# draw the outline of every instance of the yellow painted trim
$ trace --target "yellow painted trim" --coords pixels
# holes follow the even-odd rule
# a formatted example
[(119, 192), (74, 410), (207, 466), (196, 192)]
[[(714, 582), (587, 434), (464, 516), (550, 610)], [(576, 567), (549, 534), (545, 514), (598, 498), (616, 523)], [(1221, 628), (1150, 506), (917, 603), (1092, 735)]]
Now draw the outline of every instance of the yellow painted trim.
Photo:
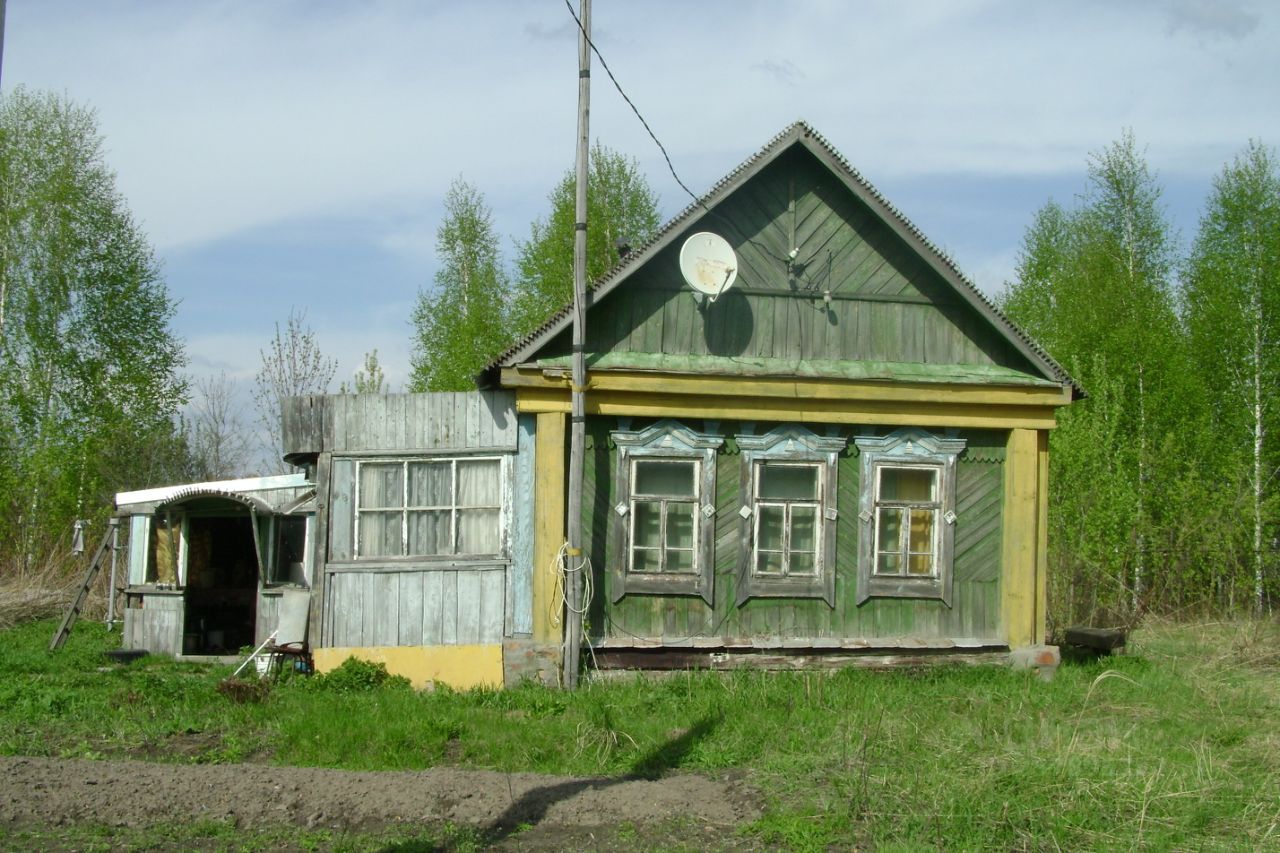
[(1041, 429), (1038, 434), (1037, 530), (1038, 534), (1036, 561), (1036, 618), (1034, 643), (1041, 644), (1047, 642), (1047, 605), (1048, 546), (1049, 470), (1049, 433)]
[[(1055, 409), (1051, 406), (1021, 406), (813, 399), (800, 400), (771, 397), (732, 397), (722, 396), (684, 397), (665, 394), (592, 391), (586, 395), (586, 413), (592, 415), (643, 417), (696, 417), (727, 420), (767, 420), (875, 425), (1047, 430), (1056, 426)], [(567, 394), (547, 389), (521, 388), (517, 390), (517, 410), (523, 413), (569, 413), (570, 403)]]
[(1039, 451), (1039, 432), (1027, 429), (1014, 429), (1009, 432), (1005, 463), (1005, 492), (1003, 526), (1001, 611), (1003, 631), (1010, 648), (1016, 648), (1032, 645), (1043, 632), (1037, 630), (1038, 616), (1036, 607), (1038, 595), (1037, 565), (1040, 539), (1039, 524), (1040, 510), (1038, 492), (1040, 464)]
[[(647, 372), (595, 371), (590, 374), (588, 390), (701, 396), (772, 397), (793, 400), (831, 400), (889, 402), (915, 402), (957, 405), (1065, 406), (1071, 403), (1071, 389), (1064, 386), (1000, 386), (980, 384), (850, 380), (842, 381), (803, 378), (789, 379), (758, 377), (691, 376)], [(525, 388), (568, 393), (570, 380), (539, 371), (505, 368), (502, 372), (502, 386), (512, 388)]]
[(555, 563), (559, 549), (566, 542), (565, 501), (565, 414), (558, 412), (542, 412), (537, 415), (535, 441), (535, 468), (536, 476), (534, 513), (533, 586), (533, 640), (543, 643), (561, 643), (563, 630), (555, 591), (556, 573)]
[(422, 689), (439, 682), (457, 689), (467, 689), (480, 686), (499, 687), (503, 686), (503, 661), (501, 644), (478, 645), (377, 647), (315, 648), (312, 653), (317, 672), (330, 672), (349, 658), (384, 664), (390, 674), (407, 677), (415, 689)]

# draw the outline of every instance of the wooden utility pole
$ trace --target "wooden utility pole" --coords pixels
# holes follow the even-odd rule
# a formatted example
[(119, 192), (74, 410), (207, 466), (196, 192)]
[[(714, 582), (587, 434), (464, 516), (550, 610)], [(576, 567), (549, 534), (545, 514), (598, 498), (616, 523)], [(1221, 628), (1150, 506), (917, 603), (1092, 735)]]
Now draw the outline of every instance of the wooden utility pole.
[(583, 573), (589, 566), (583, 547), (582, 524), (582, 497), (585, 415), (584, 395), (586, 383), (585, 342), (588, 159), (589, 155), (590, 35), (590, 0), (580, 0), (578, 131), (576, 165), (576, 191), (574, 257), (574, 293), (572, 349), (571, 425), (567, 517), (566, 590), (566, 628), (564, 670), (566, 689), (576, 689), (578, 682), (583, 621)]

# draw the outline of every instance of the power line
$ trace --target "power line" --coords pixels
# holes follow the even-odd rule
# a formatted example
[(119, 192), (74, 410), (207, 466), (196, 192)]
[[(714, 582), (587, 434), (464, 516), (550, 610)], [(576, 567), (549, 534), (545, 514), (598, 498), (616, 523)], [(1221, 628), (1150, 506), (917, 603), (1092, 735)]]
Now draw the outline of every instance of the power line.
[(638, 109), (622, 88), (603, 56), (590, 37), (585, 31), (582, 23), (572, 6), (570, 0), (565, 0), (566, 7), (585, 38), (592, 51), (599, 60), (611, 81), (623, 99), (637, 117), (661, 152), (672, 175), (678, 185), (697, 203), (698, 198), (685, 184), (678, 175), (667, 151)]

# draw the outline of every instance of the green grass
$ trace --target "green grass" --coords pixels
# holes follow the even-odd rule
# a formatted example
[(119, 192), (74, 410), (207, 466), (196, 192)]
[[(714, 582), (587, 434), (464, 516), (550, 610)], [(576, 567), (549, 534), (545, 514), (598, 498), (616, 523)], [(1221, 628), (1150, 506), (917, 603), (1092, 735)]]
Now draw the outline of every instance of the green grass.
[(1000, 668), (951, 667), (902, 672), (688, 674), (591, 685), (572, 695), (539, 687), (419, 694), (393, 683), (370, 687), (353, 677), (345, 690), (299, 678), (277, 685), (261, 702), (234, 703), (215, 689), (230, 670), (149, 658), (128, 666), (111, 666), (100, 653), (117, 639), (94, 624), (80, 624), (61, 653), (43, 651), (54, 624), (43, 621), (0, 634), (0, 753), (100, 757), (125, 756), (196, 762), (257, 761), (366, 770), (424, 768), (441, 764), (574, 775), (635, 774), (656, 777), (672, 770), (742, 773), (765, 796), (765, 815), (744, 831), (744, 843), (806, 848), (863, 843), (882, 849), (1251, 849), (1280, 843), (1280, 627), (1273, 623), (1150, 626), (1137, 634), (1128, 656), (1062, 666), (1052, 683)]

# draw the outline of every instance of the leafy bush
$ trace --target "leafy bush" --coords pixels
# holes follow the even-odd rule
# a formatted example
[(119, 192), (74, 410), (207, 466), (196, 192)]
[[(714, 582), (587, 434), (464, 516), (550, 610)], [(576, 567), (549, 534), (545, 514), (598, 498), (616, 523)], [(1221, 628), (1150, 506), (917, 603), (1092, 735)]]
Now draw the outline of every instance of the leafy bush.
[(407, 678), (389, 673), (384, 663), (366, 661), (350, 656), (338, 667), (328, 673), (318, 674), (303, 682), (308, 689), (341, 693), (362, 693), (382, 689), (408, 690), (412, 685)]

